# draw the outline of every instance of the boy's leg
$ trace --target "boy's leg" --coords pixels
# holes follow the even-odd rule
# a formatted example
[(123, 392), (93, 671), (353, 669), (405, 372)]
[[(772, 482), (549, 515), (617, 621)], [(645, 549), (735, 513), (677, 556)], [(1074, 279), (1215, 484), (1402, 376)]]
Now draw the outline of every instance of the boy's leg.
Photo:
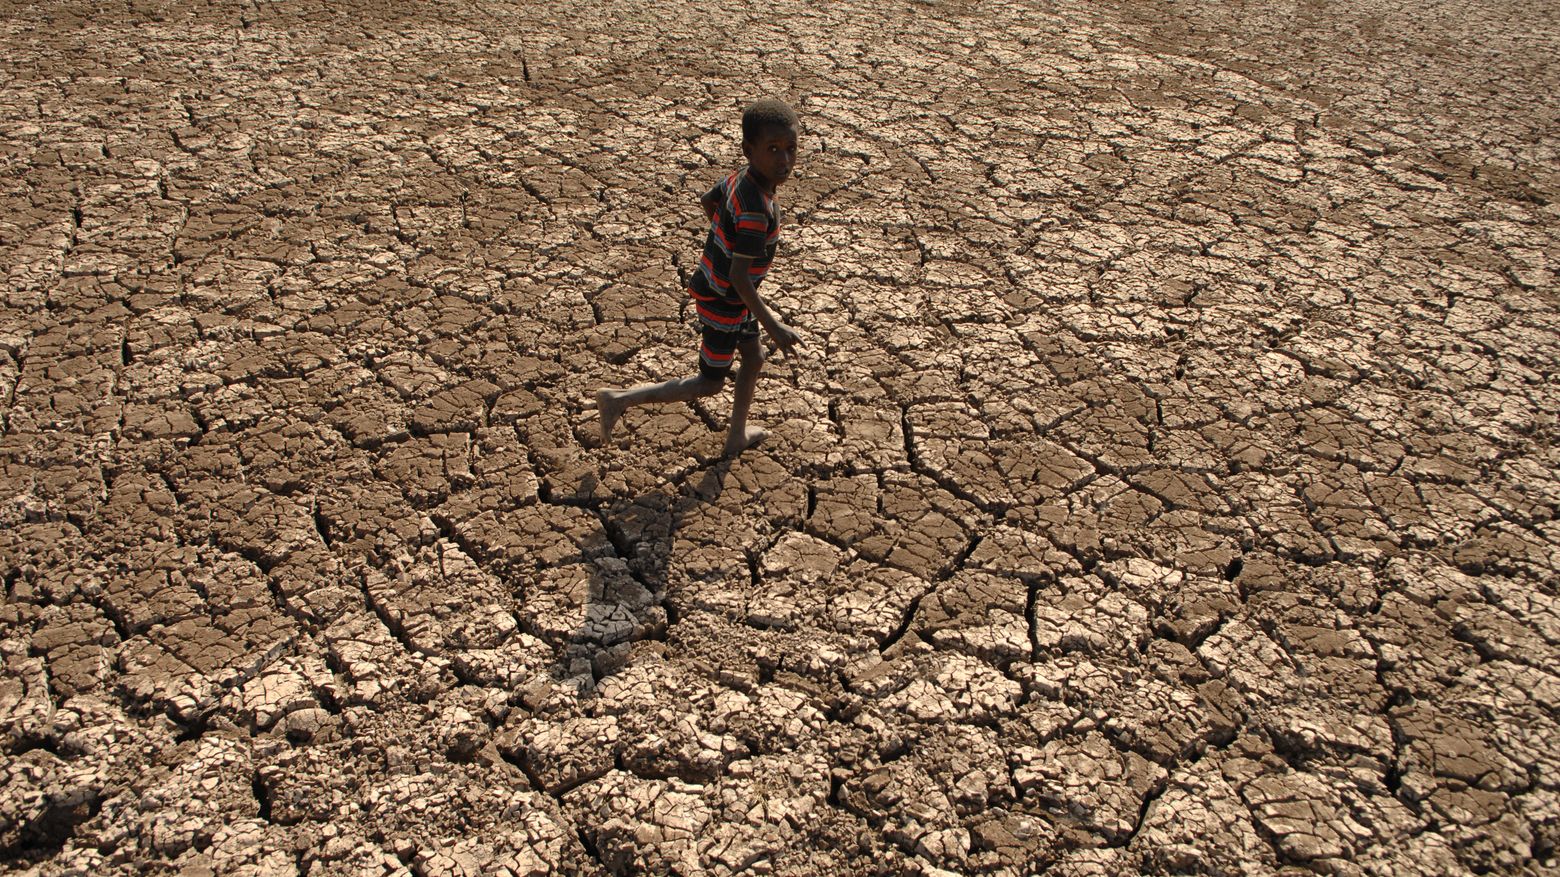
[(719, 330), (701, 323), (701, 338), (699, 374), (655, 384), (643, 384), (625, 389), (602, 389), (596, 395), (602, 445), (609, 443), (615, 425), (627, 408), (637, 405), (668, 402), (689, 401), (719, 393), (741, 340), (737, 333)]
[(735, 456), (767, 437), (767, 431), (757, 427), (748, 427), (747, 418), (755, 392), (756, 386), (765, 358), (763, 347), (757, 337), (743, 338), (738, 347), (741, 359), (737, 377), (727, 439), (724, 450), (727, 456)]
[(637, 405), (684, 401), (710, 396), (720, 391), (723, 381), (700, 374), (653, 384), (643, 384), (624, 389), (602, 389), (597, 392), (596, 400), (600, 425), (600, 435), (603, 445), (609, 442), (616, 424), (627, 409)]

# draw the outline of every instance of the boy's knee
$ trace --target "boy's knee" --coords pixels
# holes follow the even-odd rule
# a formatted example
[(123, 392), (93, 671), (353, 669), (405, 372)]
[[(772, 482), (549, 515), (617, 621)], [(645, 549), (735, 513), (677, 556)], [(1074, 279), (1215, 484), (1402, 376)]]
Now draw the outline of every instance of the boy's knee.
[(724, 379), (702, 374), (695, 378), (693, 388), (694, 392), (701, 397), (714, 395), (720, 392), (724, 383)]

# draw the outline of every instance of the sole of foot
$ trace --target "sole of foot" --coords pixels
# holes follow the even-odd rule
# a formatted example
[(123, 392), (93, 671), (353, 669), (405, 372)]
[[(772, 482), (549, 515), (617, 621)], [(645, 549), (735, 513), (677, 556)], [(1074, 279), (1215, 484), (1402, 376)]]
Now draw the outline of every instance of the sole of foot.
[(624, 407), (611, 390), (601, 390), (596, 393), (595, 400), (599, 421), (599, 447), (605, 447), (610, 443), (613, 432), (624, 411)]

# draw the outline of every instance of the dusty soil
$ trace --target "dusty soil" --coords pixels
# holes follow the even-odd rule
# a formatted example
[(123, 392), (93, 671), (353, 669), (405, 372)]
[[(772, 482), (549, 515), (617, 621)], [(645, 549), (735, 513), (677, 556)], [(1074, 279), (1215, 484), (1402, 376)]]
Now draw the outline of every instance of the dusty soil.
[[(770, 2), (743, 12), (719, 3), (5, 2), (0, 10), (0, 660), (0, 857), (40, 873), (1301, 874), (1554, 874), (1560, 827), (1560, 425), (1560, 206), (1560, 6), (1526, 2)], [(683, 277), (701, 242), (696, 194), (738, 161), (737, 110), (764, 91), (791, 98), (804, 117), (802, 176), (782, 192), (789, 226), (766, 293), (806, 333), (807, 359), (761, 383), (755, 417), (773, 436), (735, 464), (717, 459), (728, 397), (628, 414), (624, 447), (588, 448), (592, 388), (685, 374), (695, 362)]]

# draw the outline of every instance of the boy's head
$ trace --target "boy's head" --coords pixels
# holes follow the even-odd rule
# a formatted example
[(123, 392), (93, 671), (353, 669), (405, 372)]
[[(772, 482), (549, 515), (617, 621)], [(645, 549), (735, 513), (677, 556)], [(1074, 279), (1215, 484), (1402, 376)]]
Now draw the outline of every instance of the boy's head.
[(744, 109), (742, 120), (743, 143), (754, 141), (770, 127), (788, 127), (795, 131), (798, 127), (798, 117), (792, 108), (784, 102), (774, 98), (763, 98)]
[(798, 117), (792, 108), (778, 99), (764, 98), (745, 108), (742, 118), (743, 151), (751, 166), (772, 188), (786, 181), (794, 168), (798, 136)]

